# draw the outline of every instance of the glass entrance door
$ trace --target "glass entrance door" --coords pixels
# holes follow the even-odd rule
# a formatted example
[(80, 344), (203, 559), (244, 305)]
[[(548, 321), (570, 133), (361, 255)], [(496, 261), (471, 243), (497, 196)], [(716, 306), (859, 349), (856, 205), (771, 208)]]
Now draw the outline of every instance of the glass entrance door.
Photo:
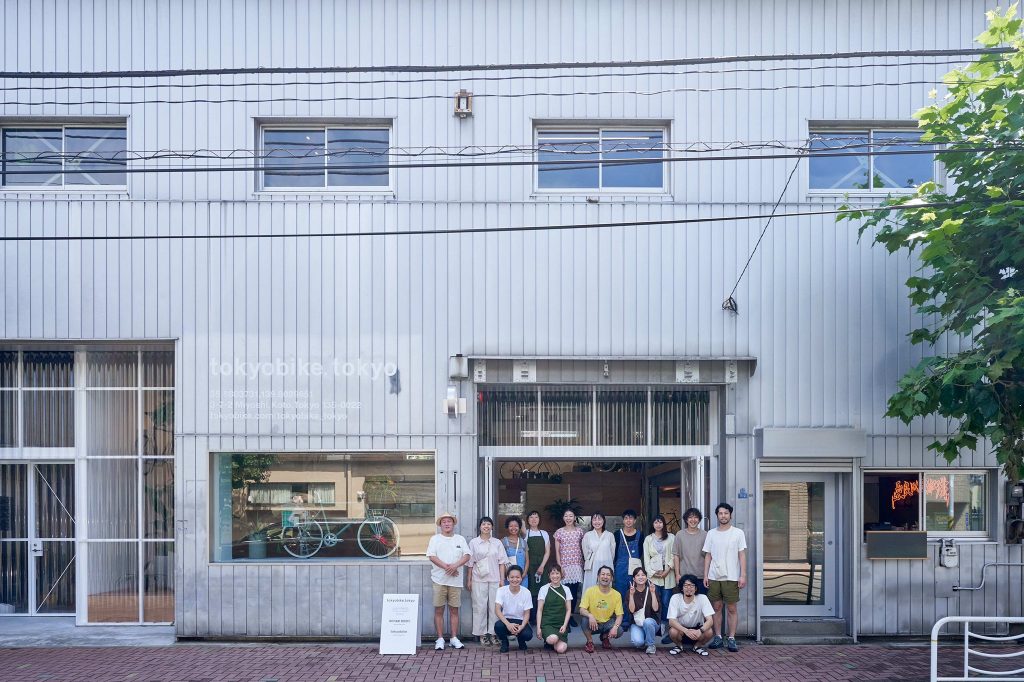
[(838, 561), (838, 550), (836, 520), (836, 483), (834, 474), (804, 475), (763, 474), (761, 487), (763, 568), (762, 573), (762, 594), (763, 614), (770, 616), (836, 616), (836, 593)]
[(0, 463), (0, 615), (38, 615), (75, 614), (75, 568), (74, 465), (70, 463)]

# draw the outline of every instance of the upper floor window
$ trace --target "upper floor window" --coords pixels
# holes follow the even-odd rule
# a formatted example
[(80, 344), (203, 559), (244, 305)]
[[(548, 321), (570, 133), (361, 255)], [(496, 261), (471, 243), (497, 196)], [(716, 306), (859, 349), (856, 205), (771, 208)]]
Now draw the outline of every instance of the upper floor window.
[(662, 128), (606, 127), (573, 127), (569, 128), (538, 128), (537, 133), (538, 162), (537, 189), (665, 191), (664, 155), (667, 130)]
[(903, 130), (868, 128), (863, 129), (846, 128), (810, 130), (809, 186), (810, 190), (877, 191), (882, 192), (895, 189), (911, 189), (935, 177), (934, 148), (930, 145), (921, 143), (921, 132), (916, 130)]
[(2, 168), (0, 182), (5, 187), (124, 187), (127, 183), (127, 128), (123, 125), (19, 125), (0, 127), (2, 142)]
[(375, 126), (368, 127), (323, 125), (303, 125), (286, 127), (276, 126), (262, 128), (262, 188), (270, 190), (279, 189), (329, 189), (336, 188), (347, 191), (362, 189), (382, 190), (390, 187), (389, 160), (390, 131), (389, 127)]

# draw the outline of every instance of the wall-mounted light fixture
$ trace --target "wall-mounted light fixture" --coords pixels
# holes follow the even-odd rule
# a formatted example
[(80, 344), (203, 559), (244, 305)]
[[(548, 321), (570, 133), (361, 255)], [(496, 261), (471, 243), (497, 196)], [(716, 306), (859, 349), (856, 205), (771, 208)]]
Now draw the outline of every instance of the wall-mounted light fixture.
[(448, 385), (446, 393), (446, 398), (442, 400), (442, 412), (450, 417), (455, 417), (467, 413), (467, 402), (465, 398), (459, 397), (457, 385)]
[(469, 378), (469, 359), (465, 356), (461, 354), (457, 354), (449, 357), (449, 378), (459, 380)]
[(454, 94), (454, 116), (463, 119), (472, 116), (472, 100), (473, 96), (471, 92), (464, 89), (461, 89)]

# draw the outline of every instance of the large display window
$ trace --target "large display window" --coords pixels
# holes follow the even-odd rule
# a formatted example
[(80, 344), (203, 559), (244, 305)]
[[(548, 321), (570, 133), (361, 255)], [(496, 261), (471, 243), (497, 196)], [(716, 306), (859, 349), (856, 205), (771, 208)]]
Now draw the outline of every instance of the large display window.
[(287, 561), (302, 562), (339, 559), (392, 560), (424, 557), (429, 539), (435, 532), (435, 470), (433, 453), (396, 451), (380, 452), (283, 453), (279, 452), (236, 453), (216, 453), (213, 458), (215, 488), (215, 561)]

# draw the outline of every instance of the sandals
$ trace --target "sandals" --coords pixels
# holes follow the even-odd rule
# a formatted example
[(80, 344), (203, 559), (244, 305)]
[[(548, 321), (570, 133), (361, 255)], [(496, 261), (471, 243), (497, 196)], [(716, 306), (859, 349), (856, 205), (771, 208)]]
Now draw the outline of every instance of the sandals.
[(586, 653), (590, 654), (594, 653), (595, 649), (595, 648), (592, 642), (587, 642), (584, 648), (584, 649)]
[(709, 652), (700, 646), (694, 646), (692, 650), (695, 653), (701, 656), (708, 656)]
[(684, 650), (678, 646), (674, 646), (667, 652), (671, 655), (675, 656), (680, 654)]

